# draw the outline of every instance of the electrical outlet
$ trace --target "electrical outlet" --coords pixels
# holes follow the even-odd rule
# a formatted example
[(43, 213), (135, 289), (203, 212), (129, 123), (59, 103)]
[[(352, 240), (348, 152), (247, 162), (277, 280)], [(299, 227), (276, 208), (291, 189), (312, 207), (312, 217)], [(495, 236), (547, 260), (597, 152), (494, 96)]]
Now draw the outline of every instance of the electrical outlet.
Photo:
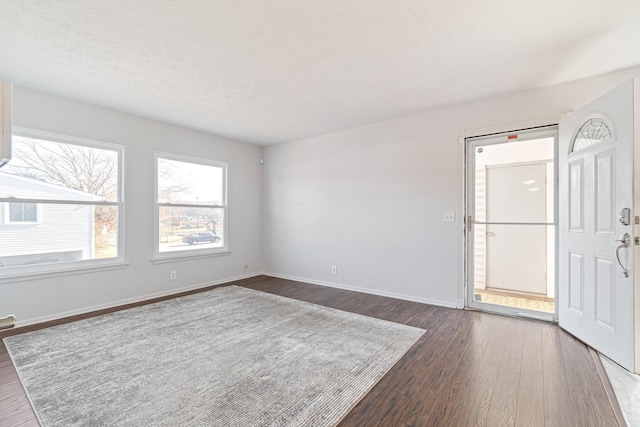
[(336, 265), (332, 265), (332, 274), (337, 274), (337, 267)]
[(171, 270), (170, 273), (170, 280), (176, 280), (177, 276), (177, 274), (176, 270)]

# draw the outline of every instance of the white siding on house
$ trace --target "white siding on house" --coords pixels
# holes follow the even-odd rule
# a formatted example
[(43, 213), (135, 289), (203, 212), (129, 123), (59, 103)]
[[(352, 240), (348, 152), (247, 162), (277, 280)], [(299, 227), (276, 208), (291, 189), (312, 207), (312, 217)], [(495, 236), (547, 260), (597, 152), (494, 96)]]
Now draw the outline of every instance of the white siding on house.
[[(81, 205), (37, 204), (37, 222), (10, 222), (9, 213), (9, 203), (0, 203), (0, 267), (79, 260), (93, 258), (93, 238), (94, 210), (92, 206)], [(47, 200), (62, 200), (95, 201), (98, 197), (78, 191), (0, 172), (0, 197), (29, 198)]]
[(0, 210), (0, 266), (20, 265), (20, 261), (13, 256), (21, 255), (21, 260), (25, 260), (24, 255), (32, 254), (49, 255), (29, 257), (29, 263), (38, 263), (38, 259), (44, 262), (56, 262), (57, 257), (62, 261), (71, 260), (64, 253), (74, 252), (73, 260), (92, 258), (93, 251), (93, 207), (84, 205), (62, 205), (38, 204), (38, 223), (15, 223), (7, 224), (7, 210), (3, 206), (7, 204), (2, 202)]
[[(486, 225), (482, 224), (474, 224), (473, 230), (475, 247), (474, 250), (474, 285), (476, 289), (486, 289)], [(475, 174), (475, 221), (482, 222), (486, 222), (486, 193), (485, 189), (486, 179), (486, 166), (477, 164)]]

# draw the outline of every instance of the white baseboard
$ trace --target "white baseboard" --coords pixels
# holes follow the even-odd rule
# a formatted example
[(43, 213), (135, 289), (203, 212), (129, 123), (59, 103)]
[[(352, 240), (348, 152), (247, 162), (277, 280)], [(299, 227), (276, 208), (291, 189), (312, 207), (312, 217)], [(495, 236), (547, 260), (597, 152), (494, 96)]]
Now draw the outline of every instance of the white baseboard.
[(325, 282), (307, 278), (284, 275), (270, 272), (263, 272), (264, 275), (283, 279), (297, 281), (317, 285), (364, 293), (415, 302), (433, 305), (450, 308), (459, 308), (457, 306), (458, 302), (454, 302), (417, 297), (409, 295), (392, 292), (376, 290), (368, 288), (347, 285), (331, 282)]
[(458, 299), (457, 302), (456, 308), (461, 309), (463, 309), (465, 307), (465, 303), (464, 299)]
[(18, 319), (16, 323), (15, 328), (56, 320), (68, 317), (92, 312), (126, 305), (154, 299), (157, 298), (179, 294), (185, 292), (236, 281), (262, 275), (262, 272), (248, 274), (222, 279), (215, 281), (188, 286), (150, 294), (143, 295), (131, 298), (114, 301), (107, 303), (59, 313), (21, 321)]

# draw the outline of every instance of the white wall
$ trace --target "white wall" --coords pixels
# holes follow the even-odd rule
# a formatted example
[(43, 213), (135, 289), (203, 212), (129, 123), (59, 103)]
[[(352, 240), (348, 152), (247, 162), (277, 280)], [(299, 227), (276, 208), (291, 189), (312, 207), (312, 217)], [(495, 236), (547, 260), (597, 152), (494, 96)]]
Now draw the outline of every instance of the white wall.
[[(19, 325), (157, 295), (262, 272), (261, 235), (261, 208), (262, 174), (259, 158), (263, 155), (261, 147), (209, 135), (20, 87), (14, 87), (14, 124), (19, 127), (126, 145), (125, 162), (126, 260), (130, 263), (126, 268), (99, 272), (69, 275), (37, 280), (22, 280), (0, 284), (0, 315), (16, 314)], [(228, 186), (230, 255), (153, 265), (150, 261), (153, 253), (154, 195), (154, 154), (155, 150), (228, 162)], [(169, 281), (169, 270), (177, 270), (177, 280)], [(250, 269), (242, 270), (246, 260)]]
[[(640, 74), (640, 67), (593, 78), (425, 112), (317, 137), (271, 146), (265, 149), (263, 225), (264, 269), (270, 274), (352, 289), (451, 306), (460, 305), (463, 297), (463, 168), (464, 146), (458, 141), (461, 134), (471, 136), (557, 122), (561, 115), (579, 108), (626, 80)], [(456, 223), (442, 222), (443, 211), (456, 211)], [(337, 265), (337, 275), (331, 273), (331, 265)]]

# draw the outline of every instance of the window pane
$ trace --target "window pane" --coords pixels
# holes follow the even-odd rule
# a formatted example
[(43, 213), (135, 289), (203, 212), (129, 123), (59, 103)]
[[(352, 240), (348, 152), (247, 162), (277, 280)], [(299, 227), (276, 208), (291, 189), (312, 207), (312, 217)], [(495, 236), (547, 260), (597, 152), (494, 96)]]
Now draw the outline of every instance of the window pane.
[(612, 139), (612, 132), (602, 118), (593, 118), (586, 121), (577, 132), (572, 147), (571, 152), (574, 152), (596, 144), (606, 142)]
[[(103, 201), (118, 202), (118, 151), (79, 145), (44, 140), (14, 135), (12, 142), (13, 160), (2, 169), (2, 184), (0, 184), (0, 195), (21, 198), (56, 200)], [(6, 173), (12, 176), (8, 183), (9, 177)]]
[(23, 215), (23, 219), (22, 220), (26, 222), (36, 222), (37, 220), (37, 211), (36, 204), (32, 203), (25, 203), (23, 204), (22, 205)]
[(115, 206), (94, 206), (93, 226), (94, 236), (94, 258), (98, 259), (105, 258), (112, 258), (117, 257), (119, 253), (118, 246), (118, 208)]
[(179, 161), (162, 158), (158, 158), (158, 189), (157, 200), (161, 203), (205, 204), (216, 205), (224, 205), (224, 168), (220, 167)]
[[(118, 257), (117, 223), (118, 211), (117, 206), (102, 206), (63, 204), (41, 204), (37, 206), (41, 213), (40, 222), (22, 226), (3, 226), (0, 242), (0, 270), (4, 267), (59, 263), (104, 258)], [(5, 203), (0, 203), (1, 207), (0, 212), (5, 212)]]
[(161, 207), (159, 209), (159, 252), (186, 251), (195, 249), (214, 248), (223, 247), (225, 238), (223, 229), (224, 219), (224, 208), (203, 208), (191, 207), (187, 208), (177, 207)]
[(22, 213), (22, 203), (10, 203), (9, 206), (9, 221), (12, 222), (20, 222), (23, 220)]
[[(0, 233), (3, 237), (0, 242), (0, 275), (11, 275), (25, 271), (44, 272), (76, 267), (62, 264), (86, 262), (83, 268), (93, 260), (123, 257), (118, 247), (121, 238), (118, 227), (122, 206), (119, 191), (122, 177), (119, 168), (122, 149), (115, 145), (61, 136), (28, 137), (21, 135), (13, 135), (13, 160), (0, 171), (0, 197), (13, 197), (24, 200), (11, 203), (0, 203)], [(109, 202), (104, 206), (96, 203)], [(38, 268), (44, 264), (51, 267)]]

